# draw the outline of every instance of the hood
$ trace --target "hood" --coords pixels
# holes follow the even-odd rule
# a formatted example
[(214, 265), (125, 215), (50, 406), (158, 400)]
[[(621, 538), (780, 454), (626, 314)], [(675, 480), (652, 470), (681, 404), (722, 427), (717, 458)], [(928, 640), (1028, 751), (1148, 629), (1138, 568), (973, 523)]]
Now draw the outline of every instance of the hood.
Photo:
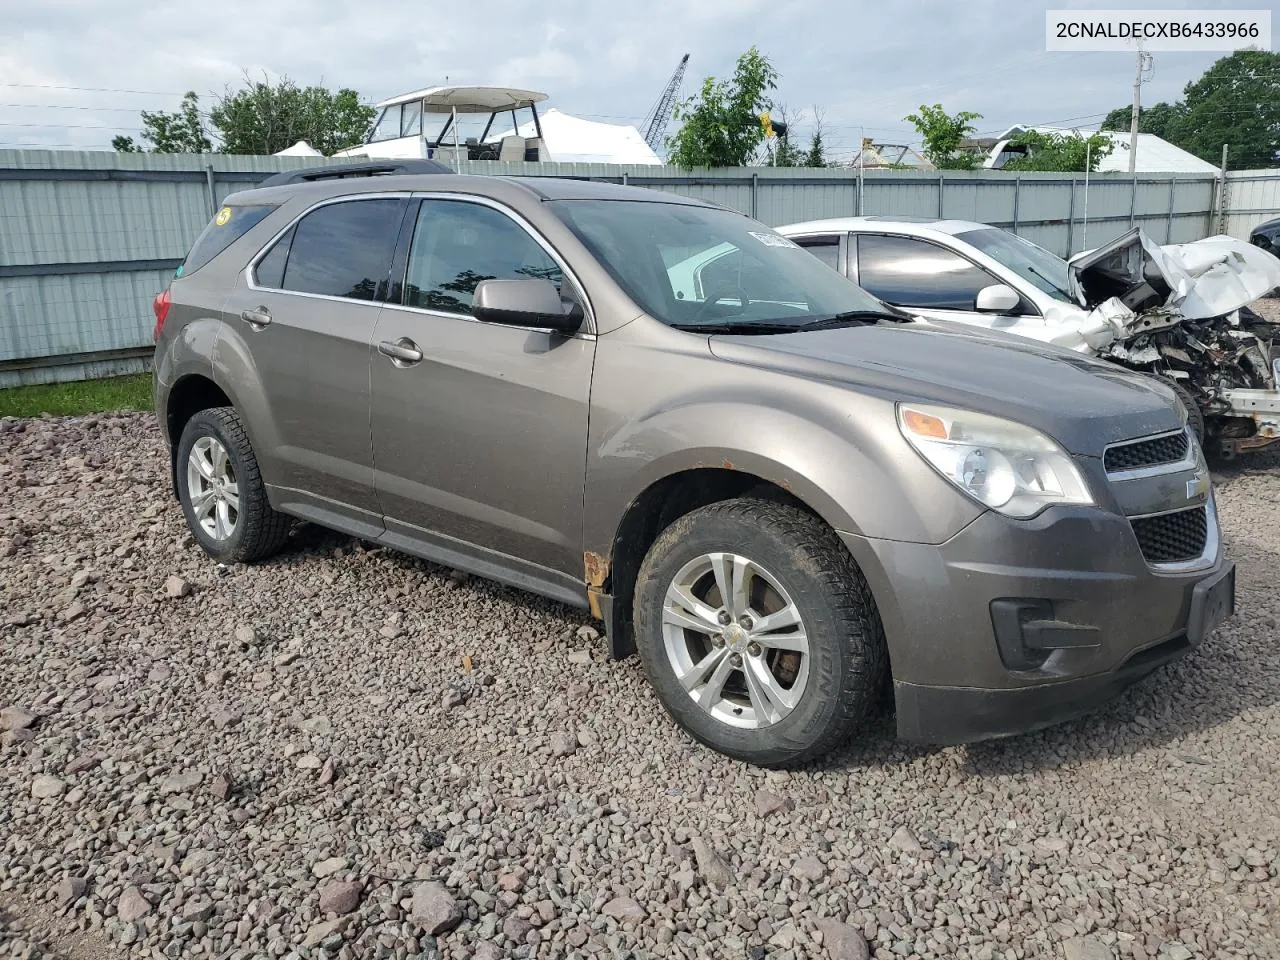
[(1254, 245), (1224, 235), (1185, 244), (1157, 245), (1138, 227), (1105, 245), (1072, 258), (1069, 269), (1070, 292), (1085, 308), (1094, 309), (1114, 299), (1135, 314), (1155, 310), (1173, 311), (1181, 318), (1196, 320), (1226, 315), (1245, 306), (1280, 285), (1280, 260)]
[(1112, 364), (1014, 336), (993, 337), (991, 331), (935, 321), (927, 324), (913, 322), (763, 336), (714, 335), (709, 342), (712, 353), (721, 359), (849, 385), (896, 400), (932, 401), (1008, 418), (1045, 432), (1072, 453), (1099, 457), (1106, 444), (1179, 428), (1183, 422), (1182, 410), (1172, 391), (1152, 378), (1130, 373)]

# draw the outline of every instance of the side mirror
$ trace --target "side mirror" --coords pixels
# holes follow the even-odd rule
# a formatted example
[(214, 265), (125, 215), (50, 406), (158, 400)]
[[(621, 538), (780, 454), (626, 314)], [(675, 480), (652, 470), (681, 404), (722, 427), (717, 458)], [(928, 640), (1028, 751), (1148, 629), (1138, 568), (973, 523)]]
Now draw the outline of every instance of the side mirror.
[(976, 296), (975, 309), (980, 312), (1007, 313), (1015, 311), (1021, 302), (1021, 296), (1006, 284), (996, 284), (982, 288)]
[(584, 316), (582, 306), (576, 302), (564, 302), (554, 284), (545, 279), (486, 279), (478, 284), (473, 295), (472, 313), (477, 319), (491, 323), (549, 329), (564, 334), (575, 333), (581, 326)]

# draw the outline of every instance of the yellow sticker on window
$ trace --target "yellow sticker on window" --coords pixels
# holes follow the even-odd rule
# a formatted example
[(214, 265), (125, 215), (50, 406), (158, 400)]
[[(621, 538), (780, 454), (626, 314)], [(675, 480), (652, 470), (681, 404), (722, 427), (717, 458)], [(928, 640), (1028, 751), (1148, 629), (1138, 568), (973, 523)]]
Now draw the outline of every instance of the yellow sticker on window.
[(215, 218), (215, 224), (220, 227), (226, 225), (230, 220), (233, 212), (229, 206), (223, 206), (218, 212)]

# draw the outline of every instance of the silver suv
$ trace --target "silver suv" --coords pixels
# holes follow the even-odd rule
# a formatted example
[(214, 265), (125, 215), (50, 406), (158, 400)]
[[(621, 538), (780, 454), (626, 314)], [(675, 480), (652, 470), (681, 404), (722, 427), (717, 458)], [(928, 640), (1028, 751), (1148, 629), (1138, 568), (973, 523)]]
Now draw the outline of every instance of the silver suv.
[[(891, 680), (901, 737), (948, 744), (1025, 731), (1078, 713), (1194, 647), (1234, 608), (1234, 566), (1223, 558), (1209, 477), (1179, 400), (1159, 382), (1053, 348), (964, 328), (913, 323), (772, 230), (733, 211), (667, 194), (591, 182), (431, 174), (329, 178), (302, 175), (229, 197), (157, 303), (155, 402), (173, 460), (173, 485), (197, 543), (219, 561), (254, 561), (281, 549), (298, 518), (582, 607), (604, 622), (615, 658), (637, 651), (666, 709), (687, 732), (720, 752), (764, 766), (797, 764), (855, 735)], [(729, 253), (696, 272), (712, 249)]]

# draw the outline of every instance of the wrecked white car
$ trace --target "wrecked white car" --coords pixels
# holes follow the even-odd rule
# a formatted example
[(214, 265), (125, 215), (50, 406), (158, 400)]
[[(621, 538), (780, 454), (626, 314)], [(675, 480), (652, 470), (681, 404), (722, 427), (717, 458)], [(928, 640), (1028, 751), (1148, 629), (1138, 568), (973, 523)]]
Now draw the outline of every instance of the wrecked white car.
[(1280, 325), (1265, 321), (1246, 306), (1280, 286), (1280, 260), (1256, 246), (1224, 236), (1184, 244), (1157, 246), (1138, 227), (1112, 242), (1067, 261), (1008, 231), (975, 222), (870, 216), (798, 223), (777, 229), (882, 300), (926, 319), (951, 320), (1053, 343), (1171, 381), (1189, 409), (1192, 425), (1207, 449), (1224, 459), (1280, 441)]

